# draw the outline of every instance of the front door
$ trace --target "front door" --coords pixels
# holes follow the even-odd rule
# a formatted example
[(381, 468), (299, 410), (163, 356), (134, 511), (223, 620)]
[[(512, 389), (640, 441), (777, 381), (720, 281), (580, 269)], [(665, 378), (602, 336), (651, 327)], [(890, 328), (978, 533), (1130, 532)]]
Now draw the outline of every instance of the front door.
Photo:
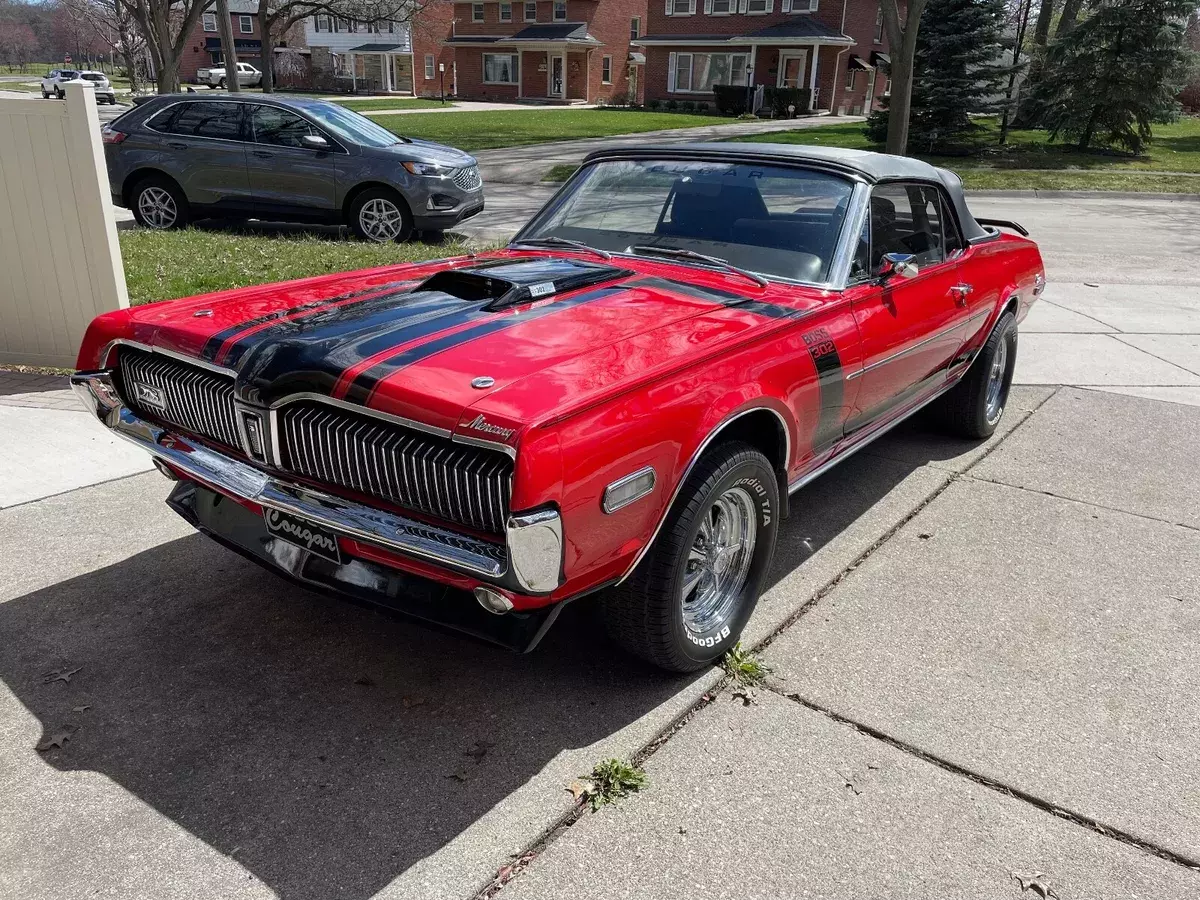
[(564, 96), (563, 66), (563, 57), (554, 55), (551, 59), (551, 75), (550, 94), (552, 97), (561, 98)]
[(852, 303), (862, 342), (863, 366), (855, 413), (847, 427), (848, 434), (897, 412), (944, 382), (949, 364), (959, 348), (968, 311), (955, 288), (959, 281), (958, 241), (952, 223), (948, 223), (937, 187), (915, 184), (883, 184), (872, 189), (869, 236), (861, 268), (876, 273), (885, 253), (911, 254), (918, 273), (910, 279), (895, 275), (883, 284), (865, 284)]
[(220, 207), (238, 206), (248, 195), (247, 151), (242, 124), (243, 104), (228, 99), (179, 103), (175, 112), (168, 111), (150, 120), (149, 127), (163, 132), (163, 143), (169, 152), (162, 161), (163, 167), (182, 187), (187, 198), (193, 204)]
[(250, 130), (253, 141), (246, 156), (251, 193), (256, 209), (266, 216), (272, 212), (293, 214), (301, 213), (320, 217), (333, 214), (335, 205), (336, 173), (334, 152), (310, 148), (301, 141), (304, 136), (321, 134), (311, 123), (290, 111), (275, 106), (255, 105), (250, 108)]
[(799, 51), (781, 51), (778, 69), (777, 86), (785, 88), (803, 88), (805, 84), (805, 73), (807, 57), (807, 50)]

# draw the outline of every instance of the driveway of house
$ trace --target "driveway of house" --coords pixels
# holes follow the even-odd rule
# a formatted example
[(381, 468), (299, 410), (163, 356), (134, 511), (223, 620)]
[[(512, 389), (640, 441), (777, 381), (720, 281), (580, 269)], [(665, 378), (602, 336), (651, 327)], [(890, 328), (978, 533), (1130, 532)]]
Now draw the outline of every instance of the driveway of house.
[[(978, 213), (1020, 219), (1042, 243), (1051, 286), (1021, 332), (1018, 380), (999, 434), (981, 445), (943, 439), (914, 424), (899, 429), (794, 496), (767, 590), (745, 636), (773, 670), (766, 686), (749, 693), (720, 686), (719, 671), (668, 679), (624, 658), (601, 638), (587, 604), (571, 607), (537, 653), (521, 657), (301, 591), (195, 534), (161, 503), (168, 484), (69, 404), (61, 381), (4, 376), (0, 388), (0, 716), (0, 898), (92, 895), (113, 897), (466, 898), (500, 889), (501, 897), (812, 897), (1191, 898), (1200, 895), (1200, 700), (1196, 637), (1200, 629), (1200, 479), (1196, 474), (1200, 389), (1200, 203), (1103, 199), (1035, 201), (992, 198), (972, 202)], [(643, 793), (575, 820), (568, 783), (610, 755), (643, 759), (651, 781)], [(537, 202), (534, 186), (512, 186), (511, 211)]]

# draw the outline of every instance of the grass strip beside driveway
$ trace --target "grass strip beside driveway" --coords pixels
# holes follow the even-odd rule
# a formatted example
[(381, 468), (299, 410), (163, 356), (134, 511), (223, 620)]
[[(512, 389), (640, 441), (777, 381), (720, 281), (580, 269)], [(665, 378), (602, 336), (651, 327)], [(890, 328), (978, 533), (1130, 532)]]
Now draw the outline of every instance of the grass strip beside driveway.
[[(358, 112), (367, 113), (380, 110), (437, 109), (444, 108), (440, 100), (424, 98), (376, 98), (374, 99), (357, 99), (335, 100), (337, 104)], [(449, 108), (456, 105), (448, 101), (444, 107)]]
[(281, 236), (194, 228), (165, 232), (136, 229), (120, 232), (120, 241), (131, 305), (233, 288), (386, 265), (454, 256), (467, 252), (465, 245), (449, 242), (438, 245), (415, 242), (403, 244), (372, 244), (352, 239), (308, 234)]
[(431, 113), (378, 118), (374, 120), (399, 135), (444, 143), (469, 152), (479, 150), (550, 142), (722, 124), (731, 120), (706, 115), (594, 109), (566, 110), (535, 110), (460, 112), (449, 116)]

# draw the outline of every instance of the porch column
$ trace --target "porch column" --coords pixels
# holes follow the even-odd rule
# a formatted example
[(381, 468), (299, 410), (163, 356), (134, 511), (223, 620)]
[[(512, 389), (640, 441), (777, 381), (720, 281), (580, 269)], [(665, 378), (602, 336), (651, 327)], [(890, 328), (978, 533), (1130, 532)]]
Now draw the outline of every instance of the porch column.
[(816, 107), (817, 72), (819, 49), (820, 45), (812, 44), (811, 58), (812, 60), (810, 68), (810, 103), (809, 112), (813, 111)]
[(350, 66), (352, 77), (352, 92), (357, 94), (356, 71), (355, 56), (351, 51), (346, 54)]

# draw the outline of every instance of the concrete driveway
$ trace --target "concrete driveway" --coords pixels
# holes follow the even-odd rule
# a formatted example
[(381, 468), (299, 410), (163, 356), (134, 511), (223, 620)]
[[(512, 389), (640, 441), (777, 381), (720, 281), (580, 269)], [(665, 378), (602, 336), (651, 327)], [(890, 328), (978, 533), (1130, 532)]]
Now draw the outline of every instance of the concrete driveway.
[[(912, 423), (794, 496), (768, 589), (747, 632), (773, 673), (750, 698), (719, 686), (718, 671), (670, 680), (627, 660), (602, 640), (588, 607), (571, 608), (537, 653), (522, 658), (295, 589), (191, 531), (161, 503), (168, 485), (154, 472), (94, 483), (146, 467), (68, 405), (60, 381), (0, 378), (0, 781), (0, 896), (368, 898), (566, 897), (809, 897), (1190, 898), (1200, 895), (1200, 787), (1197, 635), (1200, 631), (1200, 485), (1194, 457), (1200, 434), (1200, 287), (1188, 266), (1200, 248), (1200, 204), (1118, 200), (1030, 201), (976, 200), (977, 212), (1021, 219), (1043, 243), (1052, 287), (1021, 333), (1019, 379), (1000, 433), (981, 446), (944, 439)], [(606, 756), (638, 756), (651, 776), (647, 790), (616, 805), (575, 818), (567, 784)], [(5, 444), (21, 428), (37, 438)]]

